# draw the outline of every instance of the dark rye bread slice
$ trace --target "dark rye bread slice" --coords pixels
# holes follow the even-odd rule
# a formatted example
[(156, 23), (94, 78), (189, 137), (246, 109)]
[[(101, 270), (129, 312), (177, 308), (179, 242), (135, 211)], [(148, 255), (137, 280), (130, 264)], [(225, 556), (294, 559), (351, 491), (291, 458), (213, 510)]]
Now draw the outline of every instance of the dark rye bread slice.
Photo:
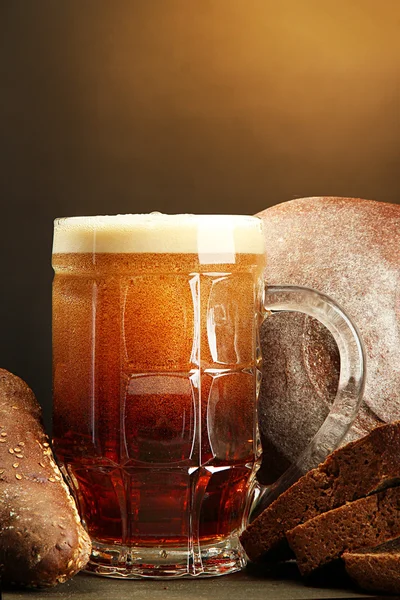
[(251, 523), (241, 536), (241, 542), (248, 556), (253, 562), (289, 558), (291, 554), (286, 542), (285, 532), (320, 514), (389, 486), (397, 484), (400, 479), (400, 421), (375, 428), (367, 435), (335, 451), (320, 465), (305, 475), (278, 498)]
[(343, 553), (375, 545), (389, 541), (400, 535), (400, 487), (395, 487), (349, 503), (311, 519), (286, 533), (288, 541), (295, 554), (300, 573), (304, 576), (309, 576), (317, 569), (332, 562), (341, 557)]
[(346, 552), (342, 555), (348, 575), (363, 589), (370, 591), (391, 593), (394, 594), (400, 594), (400, 536), (388, 542), (369, 548), (362, 549), (351, 552)]
[(91, 548), (90, 539), (80, 521), (74, 501), (55, 462), (48, 440), (41, 423), (41, 409), (32, 391), (21, 379), (0, 368), (0, 575), (2, 583), (38, 587), (55, 585), (70, 578), (87, 563)]

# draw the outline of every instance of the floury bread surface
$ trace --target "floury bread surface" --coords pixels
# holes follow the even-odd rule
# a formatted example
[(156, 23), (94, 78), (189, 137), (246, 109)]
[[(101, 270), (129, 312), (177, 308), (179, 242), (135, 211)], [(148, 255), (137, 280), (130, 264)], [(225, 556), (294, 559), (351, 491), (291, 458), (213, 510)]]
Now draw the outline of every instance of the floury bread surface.
[[(270, 285), (289, 284), (314, 288), (329, 295), (341, 305), (359, 329), (366, 348), (367, 367), (364, 400), (356, 419), (344, 443), (364, 435), (379, 424), (400, 419), (400, 205), (358, 199), (321, 197), (295, 200), (274, 206), (258, 214), (264, 220), (267, 257), (266, 280)], [(260, 392), (260, 427), (265, 459), (259, 474), (262, 481), (271, 482), (288, 467), (306, 446), (326, 417), (336, 393), (339, 373), (339, 356), (333, 339), (326, 329), (313, 320), (300, 314), (283, 313), (266, 320), (261, 333), (261, 343), (263, 358), (263, 379)]]
[(74, 217), (63, 219), (56, 219), (54, 231), (53, 254), (65, 253), (194, 253), (209, 259), (210, 254), (218, 255), (218, 262), (233, 262), (235, 253), (263, 254), (266, 250), (262, 230), (262, 222), (257, 218), (245, 215), (167, 215), (158, 213), (148, 214), (99, 216), (93, 217)]

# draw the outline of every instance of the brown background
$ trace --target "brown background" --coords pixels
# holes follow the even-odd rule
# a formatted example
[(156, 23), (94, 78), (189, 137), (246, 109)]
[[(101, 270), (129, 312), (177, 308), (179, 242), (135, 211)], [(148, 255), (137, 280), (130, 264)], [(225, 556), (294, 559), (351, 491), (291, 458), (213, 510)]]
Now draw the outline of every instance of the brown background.
[(126, 0), (2, 0), (0, 7), (0, 110), (1, 138), (0, 219), (1, 319), (0, 364), (28, 380), (46, 409), (46, 421), (49, 426), (51, 390), (50, 312), (52, 219), (56, 216), (140, 211), (254, 213), (276, 203), (306, 195), (347, 195), (398, 203), (400, 196), (400, 2), (393, 0)]

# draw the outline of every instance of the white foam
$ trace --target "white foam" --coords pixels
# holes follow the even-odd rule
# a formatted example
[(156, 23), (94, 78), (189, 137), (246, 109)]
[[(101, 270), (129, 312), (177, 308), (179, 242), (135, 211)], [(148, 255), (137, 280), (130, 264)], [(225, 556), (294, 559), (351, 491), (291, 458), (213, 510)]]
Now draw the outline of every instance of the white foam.
[(259, 218), (245, 215), (193, 215), (189, 214), (169, 215), (158, 213), (138, 214), (64, 218), (55, 220), (54, 227), (53, 253), (189, 253), (226, 255), (227, 262), (234, 262), (235, 253), (251, 253), (260, 254), (265, 252), (265, 244), (262, 228), (262, 222)]

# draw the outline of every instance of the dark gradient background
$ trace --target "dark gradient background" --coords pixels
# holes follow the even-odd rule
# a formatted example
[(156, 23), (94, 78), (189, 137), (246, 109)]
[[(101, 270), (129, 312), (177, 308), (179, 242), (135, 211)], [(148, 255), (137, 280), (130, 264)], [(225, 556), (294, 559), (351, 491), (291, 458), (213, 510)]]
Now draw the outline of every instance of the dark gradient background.
[(47, 427), (50, 423), (51, 389), (51, 249), (53, 217), (69, 215), (147, 211), (183, 212), (254, 213), (279, 202), (306, 195), (345, 195), (398, 203), (400, 194), (400, 3), (396, 0), (104, 0), (3, 0), (0, 4), (0, 90), (1, 180), (0, 259), (1, 277), (0, 314), (1, 323), (0, 364), (27, 379), (45, 408)]

